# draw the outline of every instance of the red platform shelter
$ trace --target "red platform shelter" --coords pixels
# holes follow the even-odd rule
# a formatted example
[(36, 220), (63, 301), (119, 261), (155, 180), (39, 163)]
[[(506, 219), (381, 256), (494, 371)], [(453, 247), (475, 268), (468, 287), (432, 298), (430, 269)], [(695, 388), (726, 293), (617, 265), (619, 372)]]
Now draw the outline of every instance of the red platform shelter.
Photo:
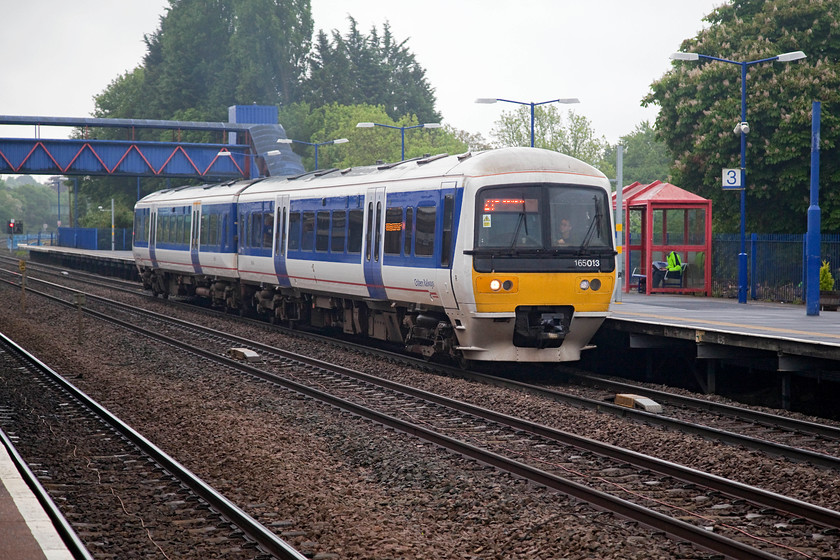
[[(709, 296), (711, 292), (712, 202), (669, 183), (656, 181), (646, 185), (637, 182), (624, 187), (622, 192), (624, 211), (624, 262), (625, 278), (624, 291), (637, 290), (642, 293), (701, 293)], [(653, 262), (665, 261), (672, 250), (677, 252), (684, 267), (680, 274), (669, 273), (659, 287), (653, 287)], [(613, 209), (617, 198), (613, 193)]]

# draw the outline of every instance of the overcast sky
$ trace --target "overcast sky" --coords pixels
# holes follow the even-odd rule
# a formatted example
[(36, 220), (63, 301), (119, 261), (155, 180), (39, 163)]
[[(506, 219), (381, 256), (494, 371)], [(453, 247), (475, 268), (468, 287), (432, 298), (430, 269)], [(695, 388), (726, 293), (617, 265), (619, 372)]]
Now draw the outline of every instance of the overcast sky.
[[(669, 54), (707, 25), (702, 19), (724, 0), (356, 0), (311, 0), (315, 29), (347, 31), (349, 15), (353, 15), (364, 33), (388, 21), (395, 37), (406, 43), (426, 72), (445, 123), (487, 137), (503, 111), (515, 110), (515, 104), (480, 105), (473, 102), (478, 97), (497, 97), (529, 103), (577, 96), (581, 103), (560, 107), (588, 117), (597, 135), (613, 143), (645, 120), (654, 121), (657, 109), (639, 106), (651, 83), (670, 68)], [(143, 36), (156, 30), (167, 0), (5, 0), (0, 38), (0, 115), (87, 117), (94, 109), (93, 98), (118, 76), (140, 64), (145, 51)], [(0, 126), (2, 136), (33, 137), (34, 130)], [(64, 137), (65, 131), (42, 128), (41, 137)]]

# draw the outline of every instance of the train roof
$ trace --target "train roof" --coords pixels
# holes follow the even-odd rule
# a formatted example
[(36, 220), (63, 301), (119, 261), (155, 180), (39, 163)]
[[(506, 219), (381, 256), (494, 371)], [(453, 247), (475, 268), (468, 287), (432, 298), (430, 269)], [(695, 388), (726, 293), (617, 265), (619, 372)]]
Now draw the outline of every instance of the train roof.
[(138, 204), (145, 203), (213, 198), (222, 203), (228, 197), (232, 200), (238, 195), (262, 194), (268, 192), (305, 190), (315, 188), (361, 185), (371, 183), (380, 185), (399, 180), (457, 177), (480, 177), (537, 172), (559, 173), (588, 182), (603, 182), (607, 177), (594, 167), (575, 158), (553, 151), (536, 148), (513, 147), (456, 155), (442, 154), (386, 164), (342, 169), (325, 169), (291, 177), (276, 177), (211, 185), (189, 186), (158, 191), (143, 198)]

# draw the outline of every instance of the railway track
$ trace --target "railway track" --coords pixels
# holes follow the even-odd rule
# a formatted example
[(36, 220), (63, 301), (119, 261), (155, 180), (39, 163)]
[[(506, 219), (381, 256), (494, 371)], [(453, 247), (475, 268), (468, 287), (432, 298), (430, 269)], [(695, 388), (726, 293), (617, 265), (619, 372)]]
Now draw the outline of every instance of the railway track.
[[(132, 329), (147, 321), (154, 321), (139, 332), (236, 369), (273, 382), (329, 404), (423, 438), (465, 455), (586, 501), (730, 557), (774, 558), (801, 549), (820, 558), (820, 547), (832, 547), (840, 524), (837, 512), (740, 485), (702, 473), (559, 432), (555, 430), (389, 382), (216, 332), (210, 334), (203, 328), (151, 315), (136, 308), (121, 312), (130, 315), (119, 320), (88, 308), (88, 312)], [(221, 357), (233, 344), (260, 354), (260, 367)], [(818, 545), (802, 546), (815, 534), (823, 535)], [(765, 545), (775, 527), (777, 541), (772, 545)], [(747, 519), (749, 528), (737, 527), (737, 519)], [(113, 307), (114, 302), (100, 302)]]
[(0, 414), (0, 424), (42, 485), (75, 527), (82, 547), (76, 557), (133, 557), (139, 554), (166, 557), (216, 557), (261, 559), (276, 558), (302, 560), (303, 556), (149, 441), (5, 336), (0, 334), (0, 393), (4, 404)]

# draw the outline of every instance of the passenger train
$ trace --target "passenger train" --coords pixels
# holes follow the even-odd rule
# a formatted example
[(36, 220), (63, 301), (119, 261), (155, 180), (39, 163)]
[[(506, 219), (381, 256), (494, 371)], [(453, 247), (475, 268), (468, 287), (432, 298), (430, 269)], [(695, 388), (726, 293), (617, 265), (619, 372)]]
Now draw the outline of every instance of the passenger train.
[[(277, 322), (337, 328), (347, 333), (403, 344), (407, 350), (430, 358), (447, 357), (459, 361), (555, 362), (576, 360), (608, 313), (615, 280), (615, 255), (609, 181), (601, 172), (583, 162), (556, 152), (533, 148), (506, 148), (454, 156), (444, 154), (371, 167), (321, 170), (294, 177), (276, 177), (169, 189), (152, 193), (136, 203), (133, 254), (145, 288), (160, 296), (199, 296), (226, 310), (260, 315)], [(571, 237), (560, 239), (563, 221), (571, 224)]]

